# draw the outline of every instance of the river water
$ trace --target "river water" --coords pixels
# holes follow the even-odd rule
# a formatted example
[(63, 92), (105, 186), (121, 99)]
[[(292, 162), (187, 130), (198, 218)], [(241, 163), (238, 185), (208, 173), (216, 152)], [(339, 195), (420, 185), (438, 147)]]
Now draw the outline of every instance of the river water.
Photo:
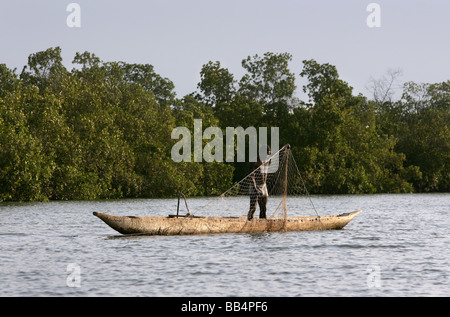
[[(176, 212), (177, 201), (173, 199), (154, 199), (33, 203), (0, 203), (0, 296), (233, 296), (449, 296), (450, 194), (390, 194), (386, 195), (313, 196), (312, 200), (320, 215), (335, 214), (362, 209), (362, 213), (353, 219), (343, 230), (252, 234), (236, 234), (185, 236), (122, 236), (92, 215), (93, 210), (120, 215), (165, 215)], [(208, 198), (188, 199), (189, 207), (193, 212), (208, 203)], [(247, 201), (236, 198), (233, 203), (236, 209), (247, 209)], [(305, 199), (293, 198), (288, 211), (306, 203)]]

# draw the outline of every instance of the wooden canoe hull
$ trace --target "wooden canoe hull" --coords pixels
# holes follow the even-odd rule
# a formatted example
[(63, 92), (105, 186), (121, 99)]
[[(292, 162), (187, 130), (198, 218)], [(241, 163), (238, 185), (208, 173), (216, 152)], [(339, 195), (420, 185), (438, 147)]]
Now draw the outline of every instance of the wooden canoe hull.
[(262, 219), (255, 218), (249, 222), (246, 217), (182, 217), (178, 218), (174, 217), (145, 217), (117, 216), (96, 212), (92, 213), (99, 218), (115, 230), (123, 234), (167, 235), (219, 234), (222, 233), (256, 233), (267, 232), (290, 231), (330, 230), (341, 229), (349, 223), (361, 210), (334, 216), (306, 217), (285, 217)]

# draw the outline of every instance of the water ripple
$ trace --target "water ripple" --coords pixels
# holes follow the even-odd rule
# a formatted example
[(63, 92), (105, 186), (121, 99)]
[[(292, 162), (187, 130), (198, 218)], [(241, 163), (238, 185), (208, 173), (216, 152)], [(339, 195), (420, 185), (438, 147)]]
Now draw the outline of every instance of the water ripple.
[[(123, 237), (92, 216), (93, 211), (103, 211), (120, 215), (163, 215), (173, 212), (166, 207), (174, 205), (172, 200), (130, 200), (95, 202), (62, 202), (23, 204), (0, 204), (0, 279), (2, 283), (0, 296), (448, 296), (449, 284), (448, 280), (450, 257), (448, 250), (450, 239), (448, 234), (450, 195), (446, 194), (408, 195), (313, 196), (317, 209), (333, 214), (358, 209), (364, 209), (344, 230), (255, 234), (232, 234), (174, 237), (133, 235)], [(68, 264), (75, 264), (80, 268), (81, 287), (68, 287), (67, 282), (73, 272)], [(192, 205), (202, 205), (202, 199), (196, 199)], [(301, 205), (305, 201), (299, 200), (290, 203)], [(380, 283), (374, 286), (370, 283), (378, 279)], [(243, 204), (239, 200), (235, 209)]]

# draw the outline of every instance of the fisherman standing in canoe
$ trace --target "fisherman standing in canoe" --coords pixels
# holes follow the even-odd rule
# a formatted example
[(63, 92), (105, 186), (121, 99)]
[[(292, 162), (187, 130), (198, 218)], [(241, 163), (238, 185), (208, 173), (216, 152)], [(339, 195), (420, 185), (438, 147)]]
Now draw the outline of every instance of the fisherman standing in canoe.
[[(250, 163), (250, 168), (252, 172), (249, 191), (250, 197), (250, 208), (248, 214), (248, 220), (252, 220), (254, 212), (255, 212), (258, 204), (259, 204), (260, 212), (259, 219), (266, 219), (266, 207), (268, 199), (268, 193), (266, 181), (267, 181), (267, 170), (271, 160), (266, 159), (271, 153), (270, 146), (267, 145), (267, 154), (264, 158), (262, 162), (260, 156), (258, 156), (256, 162)], [(265, 151), (263, 149), (260, 153)]]

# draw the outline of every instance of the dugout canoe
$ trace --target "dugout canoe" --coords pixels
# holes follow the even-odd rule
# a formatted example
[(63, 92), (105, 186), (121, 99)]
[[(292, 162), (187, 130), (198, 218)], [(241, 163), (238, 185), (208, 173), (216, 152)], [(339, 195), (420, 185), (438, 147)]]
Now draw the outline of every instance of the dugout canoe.
[(347, 225), (361, 210), (332, 216), (289, 217), (278, 217), (263, 219), (255, 218), (250, 221), (245, 217), (178, 217), (174, 216), (162, 217), (145, 217), (123, 216), (116, 216), (104, 213), (94, 212), (93, 214), (99, 218), (112, 228), (122, 234), (164, 235), (183, 235), (206, 234), (237, 233), (255, 233), (285, 231), (295, 231), (328, 230), (341, 229)]

